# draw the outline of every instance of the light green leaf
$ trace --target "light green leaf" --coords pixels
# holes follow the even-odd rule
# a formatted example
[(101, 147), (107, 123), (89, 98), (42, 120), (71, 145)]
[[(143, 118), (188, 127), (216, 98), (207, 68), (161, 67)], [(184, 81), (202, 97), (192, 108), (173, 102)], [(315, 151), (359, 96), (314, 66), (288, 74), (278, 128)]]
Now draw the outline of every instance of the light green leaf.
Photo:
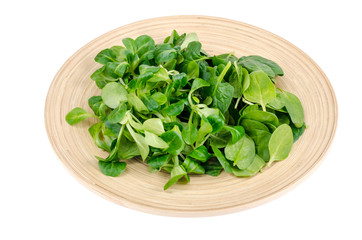
[(252, 139), (246, 135), (244, 135), (239, 141), (234, 144), (228, 144), (225, 148), (225, 154), (226, 158), (232, 161), (234, 161), (234, 166), (237, 165), (239, 169), (244, 169), (248, 167), (253, 160), (255, 155), (255, 145)]
[(162, 149), (167, 148), (170, 146), (163, 140), (155, 134), (151, 132), (145, 131), (145, 142), (150, 146)]
[(269, 141), (269, 145), (270, 159), (268, 163), (268, 166), (270, 166), (272, 162), (277, 161), (283, 160), (287, 158), (292, 148), (293, 142), (293, 135), (292, 130), (289, 125), (285, 124), (282, 124), (274, 131)]
[(247, 100), (252, 102), (259, 103), (262, 107), (265, 112), (265, 107), (269, 102), (273, 101), (276, 96), (276, 90), (274, 85), (268, 76), (262, 71), (255, 71), (250, 74), (250, 84), (248, 88), (244, 91), (244, 96)]
[(113, 109), (117, 107), (118, 107), (121, 102), (126, 102), (127, 100), (127, 90), (119, 83), (115, 82), (111, 82), (104, 86), (104, 87), (101, 94), (103, 101), (107, 106)]
[(126, 125), (129, 132), (133, 138), (137, 145), (142, 158), (144, 160), (146, 159), (149, 153), (149, 147), (146, 142), (144, 137), (142, 135), (135, 132), (134, 131), (129, 123), (126, 124)]
[(158, 118), (152, 118), (148, 119), (143, 123), (142, 128), (143, 130), (151, 132), (157, 135), (158, 136), (165, 132), (163, 125), (162, 120)]

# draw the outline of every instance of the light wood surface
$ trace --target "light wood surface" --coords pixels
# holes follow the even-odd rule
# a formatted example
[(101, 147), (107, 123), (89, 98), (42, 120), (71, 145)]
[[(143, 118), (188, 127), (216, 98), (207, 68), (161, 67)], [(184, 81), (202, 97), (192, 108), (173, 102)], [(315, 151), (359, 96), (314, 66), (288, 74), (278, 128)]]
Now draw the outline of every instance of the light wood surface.
[[(332, 88), (326, 76), (313, 60), (299, 49), (287, 41), (269, 32), (247, 24), (226, 19), (203, 16), (174, 16), (145, 20), (124, 26), (104, 34), (83, 47), (67, 60), (55, 77), (48, 92), (45, 109), (45, 123), (49, 139), (56, 153), (65, 166), (83, 185), (105, 198), (126, 207), (154, 214), (171, 216), (194, 217), (220, 215), (248, 209), (274, 199), (294, 187), (317, 167), (327, 152), (335, 133), (337, 122), (337, 102)], [(100, 172), (94, 155), (103, 156), (108, 155), (95, 147), (87, 130), (94, 120), (88, 120), (70, 127), (65, 121), (65, 115), (73, 108), (79, 106), (91, 111), (87, 104), (88, 98), (101, 92), (89, 77), (99, 66), (93, 59), (98, 52), (114, 45), (122, 45), (122, 39), (128, 37), (134, 38), (143, 34), (151, 35), (158, 44), (175, 29), (181, 33), (196, 32), (205, 50), (210, 54), (232, 52), (239, 57), (246, 55), (260, 55), (276, 62), (284, 69), (285, 76), (276, 78), (280, 87), (297, 95), (300, 99), (304, 108), (306, 121), (308, 128), (298, 142), (294, 144), (291, 154), (286, 160), (274, 163), (271, 167), (251, 178), (238, 178), (223, 172), (219, 177), (203, 176), (192, 176), (189, 185), (177, 184), (163, 192), (163, 186), (170, 177), (165, 173), (149, 173), (146, 166), (137, 160), (127, 160), (127, 169), (121, 176), (114, 178), (105, 176)]]

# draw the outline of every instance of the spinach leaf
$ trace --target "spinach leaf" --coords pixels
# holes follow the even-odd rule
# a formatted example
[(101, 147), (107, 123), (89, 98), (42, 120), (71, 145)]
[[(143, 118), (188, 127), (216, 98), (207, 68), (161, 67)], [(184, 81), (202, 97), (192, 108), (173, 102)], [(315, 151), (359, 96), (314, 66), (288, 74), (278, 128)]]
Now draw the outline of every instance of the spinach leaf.
[(250, 83), (249, 87), (245, 90), (244, 95), (247, 100), (253, 102), (255, 102), (261, 105), (264, 111), (266, 111), (266, 107), (265, 107), (269, 102), (273, 101), (276, 96), (276, 91), (274, 85), (267, 75), (262, 71), (255, 71), (250, 74)]
[(197, 136), (197, 129), (195, 125), (191, 124), (188, 124), (183, 128), (182, 133), (182, 138), (184, 139), (185, 143), (191, 145), (195, 143)]
[(273, 125), (277, 127), (279, 125), (279, 121), (277, 116), (274, 114), (273, 113), (256, 110), (256, 111), (247, 112), (247, 113), (242, 115), (241, 118), (242, 119), (249, 119), (261, 122), (262, 123), (268, 123)]
[(301, 137), (304, 132), (306, 128), (306, 126), (304, 122), (302, 126), (303, 127), (298, 128), (293, 124), (291, 124), (291, 128), (293, 133), (293, 142), (295, 142)]
[(246, 135), (244, 135), (239, 141), (233, 144), (228, 144), (225, 148), (225, 155), (227, 159), (234, 162), (233, 165), (239, 167), (237, 168), (243, 169), (247, 168), (253, 160), (255, 155), (255, 145), (252, 139)]
[(232, 172), (235, 176), (240, 177), (249, 177), (254, 175), (260, 171), (265, 164), (265, 162), (260, 156), (256, 155), (255, 155), (253, 160), (251, 164), (245, 169), (241, 169), (234, 167), (232, 167)]
[(291, 129), (289, 125), (285, 124), (282, 124), (274, 131), (269, 141), (269, 145), (270, 159), (268, 163), (268, 166), (270, 166), (272, 162), (277, 161), (283, 160), (287, 158), (292, 148), (293, 142), (293, 134)]
[(284, 91), (282, 91), (282, 100), (294, 125), (298, 128), (302, 127), (304, 122), (304, 113), (302, 105), (298, 97), (291, 93)]
[(215, 146), (211, 145), (211, 147), (216, 157), (220, 163), (227, 173), (231, 173), (232, 171), (231, 165), (230, 164), (226, 159), (221, 151)]

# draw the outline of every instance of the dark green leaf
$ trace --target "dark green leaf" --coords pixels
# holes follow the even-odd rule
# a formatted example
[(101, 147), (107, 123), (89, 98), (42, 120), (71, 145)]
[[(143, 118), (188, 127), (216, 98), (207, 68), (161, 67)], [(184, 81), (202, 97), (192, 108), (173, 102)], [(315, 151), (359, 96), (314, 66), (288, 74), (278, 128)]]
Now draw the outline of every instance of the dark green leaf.
[(107, 118), (109, 122), (113, 123), (117, 123), (121, 121), (124, 117), (126, 113), (127, 109), (127, 106), (124, 102), (117, 107), (109, 114)]
[(296, 125), (292, 124), (291, 123), (291, 127), (293, 134), (293, 142), (295, 142), (301, 137), (304, 132), (306, 128), (305, 122), (302, 126), (303, 127), (298, 128), (294, 126)]
[(158, 170), (159, 172), (161, 169), (166, 163), (170, 156), (171, 155), (167, 154), (165, 155), (159, 155), (153, 156), (147, 160), (147, 164), (153, 168)]
[(204, 174), (205, 172), (205, 170), (200, 164), (193, 160), (187, 157), (186, 158), (183, 164), (182, 164), (187, 172), (187, 173)]
[(183, 100), (181, 100), (179, 101), (168, 106), (168, 107), (163, 110), (163, 113), (169, 116), (176, 116), (180, 114), (184, 109), (185, 101)]
[(212, 154), (209, 154), (207, 148), (203, 145), (200, 146), (191, 152), (188, 156), (189, 157), (191, 157), (202, 162), (205, 162), (212, 157)]
[(156, 100), (150, 96), (146, 95), (142, 95), (142, 97), (141, 97), (144, 104), (147, 108), (148, 110), (152, 112), (152, 111), (156, 111), (160, 106)]
[(102, 97), (100, 96), (91, 96), (93, 97), (89, 98), (88, 103), (89, 106), (93, 111), (95, 115), (99, 116), (99, 110), (100, 106), (103, 102)]
[(99, 161), (99, 167), (102, 173), (106, 175), (107, 176), (116, 177), (120, 175), (126, 168), (126, 165), (128, 165), (124, 162), (113, 161), (111, 162)]
[(159, 136), (170, 146), (165, 151), (173, 155), (177, 155), (180, 154), (183, 149), (185, 145), (181, 136), (181, 135), (174, 131), (168, 131)]
[(231, 173), (232, 171), (230, 163), (228, 162), (221, 151), (215, 146), (211, 145), (213, 151), (216, 157), (220, 163), (227, 173)]

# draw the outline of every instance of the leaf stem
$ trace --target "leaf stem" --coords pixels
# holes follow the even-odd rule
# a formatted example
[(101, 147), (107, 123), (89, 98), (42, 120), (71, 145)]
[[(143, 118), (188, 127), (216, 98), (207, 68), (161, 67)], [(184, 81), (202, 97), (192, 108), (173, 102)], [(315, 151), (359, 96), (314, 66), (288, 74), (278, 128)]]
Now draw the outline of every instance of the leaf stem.
[(239, 103), (241, 99), (241, 98), (240, 96), (237, 100), (234, 108), (237, 109)]
[(197, 147), (204, 145), (204, 144), (208, 139), (211, 135), (209, 132), (208, 136), (207, 134), (204, 139)]
[(227, 72), (231, 66), (231, 62), (229, 61), (219, 76), (218, 76), (216, 85), (215, 86), (214, 90), (211, 96), (214, 96), (217, 90), (219, 84), (220, 84), (224, 77)]

